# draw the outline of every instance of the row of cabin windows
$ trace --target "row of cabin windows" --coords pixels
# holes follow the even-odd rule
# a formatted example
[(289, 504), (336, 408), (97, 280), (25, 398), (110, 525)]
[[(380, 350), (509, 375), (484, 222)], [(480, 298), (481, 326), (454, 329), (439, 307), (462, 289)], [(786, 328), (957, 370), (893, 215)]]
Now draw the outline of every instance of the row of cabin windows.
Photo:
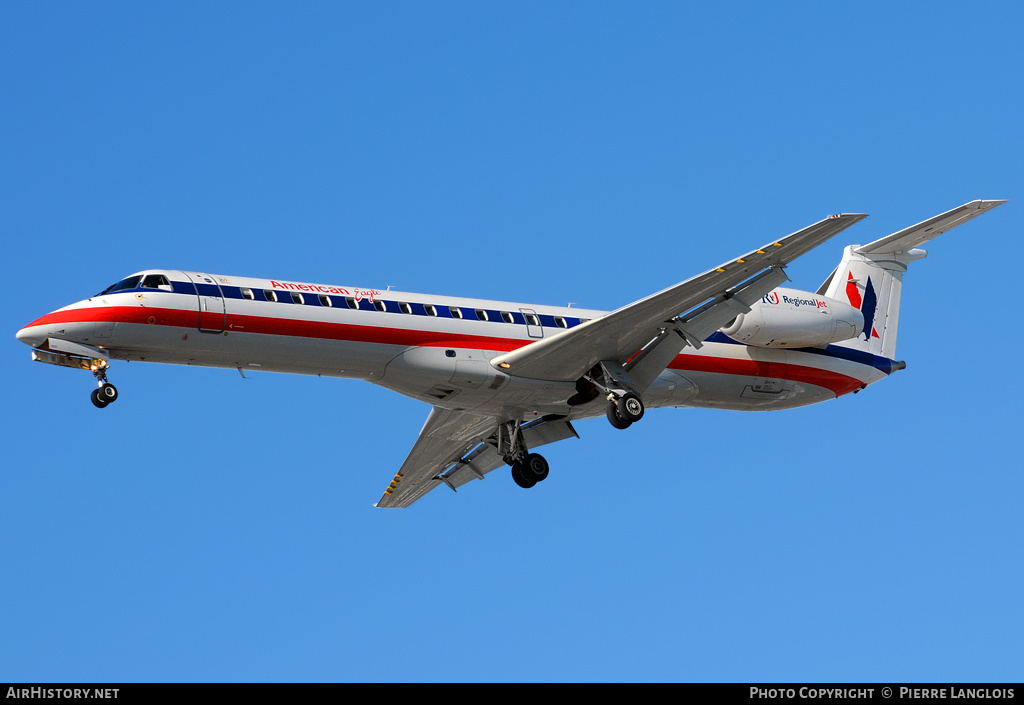
[[(528, 325), (541, 326), (541, 322), (537, 314), (525, 313), (523, 315)], [(391, 302), (397, 305), (398, 311), (405, 314), (413, 314), (412, 306), (406, 302)], [(263, 290), (266, 300), (270, 302), (276, 302), (280, 301), (277, 290)], [(488, 311), (484, 309), (474, 309), (477, 320), (486, 322), (490, 320)], [(322, 294), (317, 297), (322, 307), (333, 307), (334, 303), (331, 297)], [(377, 311), (388, 312), (387, 302), (376, 298), (372, 304)], [(448, 308), (452, 318), (459, 319), (464, 319), (462, 308), (453, 306)], [(305, 304), (305, 299), (303, 294), (296, 292), (289, 292), (292, 302), (298, 304)], [(345, 297), (345, 301), (348, 308), (355, 310), (359, 309), (359, 302), (353, 297)], [(511, 324), (516, 322), (511, 312), (501, 311), (500, 315), (503, 322)], [(434, 317), (438, 316), (437, 308), (431, 304), (423, 304), (424, 309), (427, 315)], [(255, 296), (252, 290), (248, 288), (241, 288), (241, 295), (248, 300), (255, 300)], [(555, 316), (554, 320), (557, 326), (563, 328), (568, 328), (568, 323), (562, 316)], [(581, 324), (589, 319), (580, 319)]]
[[(172, 284), (164, 274), (148, 274), (129, 277), (107, 288), (97, 296), (111, 293), (139, 289), (156, 288), (173, 292)], [(379, 312), (389, 312), (388, 303), (397, 307), (397, 311), (406, 314), (414, 314), (412, 305), (406, 302), (387, 302), (376, 298), (371, 305)], [(263, 291), (264, 298), (270, 302), (287, 301), (282, 298), (285, 292), (269, 289)], [(541, 326), (542, 322), (537, 314), (521, 313), (527, 325)], [(466, 318), (462, 308), (452, 305), (448, 310), (451, 317), (460, 320)], [(492, 320), (487, 309), (473, 309), (478, 321), (487, 321)], [(510, 312), (500, 310), (499, 314), (503, 323), (516, 324), (515, 316)], [(306, 303), (304, 295), (298, 292), (287, 292), (292, 302), (300, 305)], [(322, 294), (317, 296), (320, 305), (324, 307), (333, 307), (335, 303), (330, 296)], [(238, 289), (243, 299), (256, 300), (255, 292), (250, 288), (242, 287)], [(428, 316), (439, 317), (438, 308), (432, 304), (422, 304), (424, 311)], [(360, 310), (359, 302), (353, 297), (344, 297), (345, 304), (349, 309)], [(554, 324), (561, 328), (568, 328), (568, 322), (562, 316), (553, 316)], [(229, 295), (230, 287), (223, 290), (225, 295)], [(582, 324), (589, 319), (579, 319)], [(199, 287), (208, 286), (200, 283)]]

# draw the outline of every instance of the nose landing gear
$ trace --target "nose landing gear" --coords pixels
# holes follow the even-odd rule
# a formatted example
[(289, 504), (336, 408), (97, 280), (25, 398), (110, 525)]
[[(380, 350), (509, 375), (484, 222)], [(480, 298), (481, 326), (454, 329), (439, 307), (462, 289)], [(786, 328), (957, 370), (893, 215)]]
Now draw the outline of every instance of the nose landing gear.
[(114, 385), (108, 384), (103, 384), (91, 393), (91, 397), (93, 404), (99, 408), (103, 408), (117, 399), (118, 393)]
[(104, 408), (111, 403), (117, 400), (118, 394), (116, 387), (108, 382), (106, 376), (108, 365), (105, 360), (93, 360), (91, 369), (98, 382), (98, 388), (94, 390), (91, 395), (92, 403), (99, 408)]

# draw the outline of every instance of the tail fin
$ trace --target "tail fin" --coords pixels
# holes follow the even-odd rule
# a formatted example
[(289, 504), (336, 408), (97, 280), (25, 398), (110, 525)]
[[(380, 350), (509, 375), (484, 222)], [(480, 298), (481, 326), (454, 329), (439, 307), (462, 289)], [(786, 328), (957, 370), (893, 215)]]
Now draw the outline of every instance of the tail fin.
[(847, 301), (864, 314), (864, 330), (858, 338), (837, 344), (895, 360), (895, 354), (902, 280), (909, 263), (927, 256), (927, 252), (919, 247), (939, 235), (1005, 202), (1001, 200), (976, 200), (863, 246), (847, 246), (838, 267), (816, 293), (842, 301)]

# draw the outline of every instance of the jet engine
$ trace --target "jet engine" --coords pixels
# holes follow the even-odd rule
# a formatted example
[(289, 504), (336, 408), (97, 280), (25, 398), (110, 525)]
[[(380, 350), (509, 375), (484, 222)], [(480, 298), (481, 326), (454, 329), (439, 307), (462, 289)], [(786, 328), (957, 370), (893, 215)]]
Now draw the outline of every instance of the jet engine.
[(773, 291), (754, 305), (750, 312), (738, 315), (729, 325), (720, 329), (722, 333), (739, 342), (754, 346), (769, 348), (784, 348), (821, 346), (854, 338), (862, 332), (864, 325), (864, 318), (861, 311), (846, 303), (837, 300), (806, 292), (781, 288)]

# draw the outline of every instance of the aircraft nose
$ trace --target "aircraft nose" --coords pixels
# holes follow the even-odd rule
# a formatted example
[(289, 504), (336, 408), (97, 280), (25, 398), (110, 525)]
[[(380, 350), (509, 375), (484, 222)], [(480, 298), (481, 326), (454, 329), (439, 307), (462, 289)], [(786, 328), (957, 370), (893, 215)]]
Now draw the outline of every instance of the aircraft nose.
[(44, 337), (38, 333), (38, 329), (32, 326), (26, 326), (18, 331), (16, 335), (18, 340), (32, 347), (37, 347), (42, 344)]

